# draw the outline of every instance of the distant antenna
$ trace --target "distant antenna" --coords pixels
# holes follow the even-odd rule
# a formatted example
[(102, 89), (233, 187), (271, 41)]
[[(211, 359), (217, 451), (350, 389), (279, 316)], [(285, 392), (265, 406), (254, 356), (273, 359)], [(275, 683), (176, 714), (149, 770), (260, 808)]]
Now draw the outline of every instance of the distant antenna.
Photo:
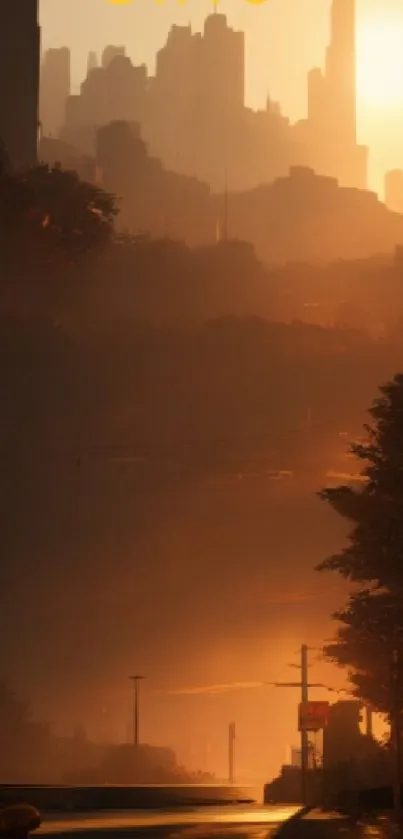
[(228, 241), (228, 185), (227, 170), (225, 170), (224, 193), (224, 206), (223, 229), (223, 233), (222, 238), (224, 241)]

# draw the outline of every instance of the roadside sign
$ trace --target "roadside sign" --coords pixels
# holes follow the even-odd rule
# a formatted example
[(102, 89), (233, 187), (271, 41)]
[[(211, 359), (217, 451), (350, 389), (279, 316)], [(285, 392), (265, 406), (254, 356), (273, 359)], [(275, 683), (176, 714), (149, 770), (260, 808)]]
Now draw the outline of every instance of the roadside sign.
[(321, 701), (310, 701), (299, 704), (299, 731), (305, 731), (309, 732), (318, 731), (324, 728), (327, 724), (329, 712), (329, 702)]

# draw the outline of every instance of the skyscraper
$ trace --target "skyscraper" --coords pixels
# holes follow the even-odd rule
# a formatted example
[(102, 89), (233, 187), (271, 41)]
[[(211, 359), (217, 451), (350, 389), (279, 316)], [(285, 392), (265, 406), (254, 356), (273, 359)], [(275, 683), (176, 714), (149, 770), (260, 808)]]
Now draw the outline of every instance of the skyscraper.
[(208, 16), (204, 25), (202, 67), (202, 75), (205, 99), (208, 99), (218, 113), (227, 114), (239, 112), (244, 106), (245, 37), (243, 32), (234, 30), (228, 25), (226, 16), (218, 13)]
[(357, 145), (356, 126), (356, 0), (333, 0), (331, 10), (331, 33), (330, 42), (326, 52), (326, 59), (324, 73), (319, 69), (311, 70), (308, 79), (308, 107), (307, 144), (310, 149), (310, 163), (318, 173), (336, 177), (343, 186), (366, 188), (367, 182), (367, 163), (368, 151), (366, 147)]
[(326, 77), (329, 112), (337, 131), (343, 142), (350, 146), (356, 144), (356, 5), (355, 0), (333, 0), (331, 11), (331, 38), (326, 57)]
[(67, 98), (70, 94), (70, 50), (66, 47), (47, 49), (42, 61), (40, 84), (40, 116), (42, 135), (57, 137), (64, 124)]
[(38, 0), (2, 0), (0, 7), (0, 136), (13, 166), (17, 168), (29, 166), (35, 164), (37, 157), (39, 85), (40, 63), (40, 35), (38, 9)]

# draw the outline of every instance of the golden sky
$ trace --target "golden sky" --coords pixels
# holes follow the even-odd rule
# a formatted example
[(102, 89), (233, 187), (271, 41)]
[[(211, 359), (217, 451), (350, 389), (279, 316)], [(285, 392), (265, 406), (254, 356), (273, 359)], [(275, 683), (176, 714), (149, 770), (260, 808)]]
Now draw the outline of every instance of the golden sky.
[[(247, 74), (246, 87), (248, 104), (258, 107), (263, 105), (267, 92), (282, 103), (284, 112), (294, 120), (304, 115), (306, 107), (306, 73), (310, 67), (322, 65), (328, 36), (330, 0), (268, 0), (258, 6), (244, 0), (221, 0), (220, 7), (234, 27), (244, 29), (247, 37)], [(212, 0), (166, 0), (162, 3), (152, 0), (134, 0), (126, 5), (115, 5), (107, 0), (40, 0), (44, 47), (67, 45), (73, 49), (73, 81), (76, 87), (84, 76), (88, 49), (100, 51), (106, 43), (124, 43), (135, 63), (147, 63), (152, 71), (155, 53), (164, 42), (171, 24), (192, 22), (195, 28), (201, 28), (204, 19), (213, 6)], [(381, 189), (383, 171), (403, 165), (403, 52), (403, 6), (400, 0), (358, 0), (358, 52), (359, 130), (360, 140), (371, 145), (371, 185)]]

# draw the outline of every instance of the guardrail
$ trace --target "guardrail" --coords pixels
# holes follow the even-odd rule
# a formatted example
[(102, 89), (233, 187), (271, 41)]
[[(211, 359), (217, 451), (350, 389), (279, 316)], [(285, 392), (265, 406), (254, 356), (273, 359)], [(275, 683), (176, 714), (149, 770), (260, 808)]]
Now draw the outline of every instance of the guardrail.
[(100, 785), (94, 786), (0, 785), (0, 803), (6, 805), (27, 802), (42, 812), (86, 812), (108, 810), (162, 809), (195, 806), (208, 806), (255, 802), (257, 792), (247, 787), (216, 785), (161, 786), (157, 785)]

